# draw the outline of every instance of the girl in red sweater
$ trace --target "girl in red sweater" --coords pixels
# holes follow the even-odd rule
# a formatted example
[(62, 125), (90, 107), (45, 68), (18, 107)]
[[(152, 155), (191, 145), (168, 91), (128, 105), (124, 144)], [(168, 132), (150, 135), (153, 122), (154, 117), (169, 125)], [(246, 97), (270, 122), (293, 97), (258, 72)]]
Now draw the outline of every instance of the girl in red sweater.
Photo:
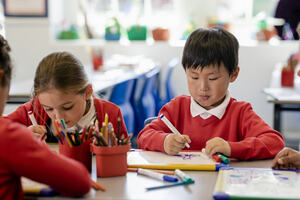
[[(23, 192), (20, 177), (23, 176), (39, 182), (44, 183), (50, 186), (58, 192), (65, 195), (72, 196), (81, 196), (88, 192), (91, 186), (90, 181), (90, 175), (85, 167), (80, 163), (71, 159), (59, 155), (55, 152), (50, 150), (45, 143), (43, 143), (36, 139), (28, 129), (23, 126), (8, 119), (0, 117), (0, 199), (23, 199)], [(8, 96), (11, 74), (11, 61), (8, 53), (10, 50), (6, 40), (0, 35), (0, 116), (2, 116), (4, 106)]]
[[(119, 116), (121, 120), (121, 132), (127, 138), (127, 132), (121, 111), (115, 104), (93, 97), (93, 90), (92, 86), (89, 82), (83, 66), (80, 61), (71, 54), (66, 52), (57, 52), (46, 56), (39, 64), (35, 74), (34, 83), (33, 99), (18, 108), (18, 109), (7, 116), (9, 118), (16, 122), (21, 123), (29, 127), (36, 136), (40, 137), (43, 133), (47, 132), (47, 137), (50, 137), (51, 135), (49, 130), (53, 130), (51, 119), (64, 119), (66, 124), (67, 128), (72, 128), (81, 129), (98, 120), (99, 130), (102, 128), (102, 123), (107, 112), (109, 119), (113, 126), (117, 131), (117, 120)], [(30, 120), (28, 112), (32, 111), (36, 119), (38, 126), (33, 125)]]
[(176, 154), (180, 151), (185, 148), (185, 143), (190, 143), (190, 150), (197, 150), (206, 149), (206, 153), (210, 156), (218, 152), (228, 156), (244, 160), (251, 159), (258, 159), (273, 158), (276, 154), (284, 145), (283, 136), (268, 126), (253, 110), (250, 104), (245, 102), (240, 102), (231, 97), (228, 88), (229, 84), (235, 81), (239, 73), (238, 60), (238, 51), (239, 45), (237, 40), (232, 34), (221, 28), (212, 28), (210, 29), (199, 29), (194, 31), (187, 40), (184, 49), (182, 60), (182, 64), (186, 73), (189, 92), (191, 96), (182, 95), (175, 98), (161, 109), (160, 114), (164, 114), (182, 135), (171, 134), (171, 130), (166, 126), (160, 118), (154, 120), (141, 131), (138, 136), (138, 143), (139, 147), (147, 150), (160, 151), (170, 154)]

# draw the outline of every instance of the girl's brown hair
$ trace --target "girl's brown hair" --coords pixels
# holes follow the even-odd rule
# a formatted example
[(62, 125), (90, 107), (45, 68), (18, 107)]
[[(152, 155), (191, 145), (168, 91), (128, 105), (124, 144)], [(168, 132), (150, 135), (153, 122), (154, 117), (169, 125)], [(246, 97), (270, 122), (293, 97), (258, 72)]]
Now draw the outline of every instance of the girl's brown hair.
[(4, 71), (4, 74), (1, 82), (1, 86), (5, 86), (9, 85), (11, 79), (12, 69), (12, 65), (9, 53), (11, 49), (10, 48), (7, 42), (1, 34), (0, 36), (0, 69)]
[(48, 55), (41, 60), (36, 71), (34, 81), (34, 88), (33, 95), (34, 97), (43, 92), (50, 89), (56, 89), (66, 93), (74, 93), (79, 94), (84, 93), (85, 89), (88, 84), (88, 79), (83, 66), (81, 62), (74, 56), (70, 53), (66, 52), (56, 52)]

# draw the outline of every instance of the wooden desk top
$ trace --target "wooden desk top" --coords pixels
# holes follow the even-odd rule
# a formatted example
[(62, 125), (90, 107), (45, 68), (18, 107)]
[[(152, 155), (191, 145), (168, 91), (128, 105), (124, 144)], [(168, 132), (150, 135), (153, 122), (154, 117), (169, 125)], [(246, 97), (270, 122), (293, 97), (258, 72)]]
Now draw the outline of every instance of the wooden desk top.
[[(150, 191), (146, 191), (146, 187), (156, 186), (165, 184), (163, 182), (140, 175), (134, 172), (128, 172), (125, 176), (106, 178), (97, 178), (97, 181), (103, 185), (106, 188), (106, 192), (100, 191), (96, 191), (92, 189), (83, 199), (126, 199), (145, 200), (163, 199), (161, 200), (170, 199), (174, 200), (179, 199), (186, 199), (193, 200), (191, 199), (211, 200), (214, 198), (212, 197), (218, 173), (213, 171), (186, 171), (184, 172), (192, 177), (195, 180), (195, 184), (184, 186), (179, 186), (168, 188), (161, 189)], [(229, 166), (236, 167), (243, 167), (264, 168), (268, 168), (271, 164), (271, 160), (263, 160), (259, 161), (233, 162)], [(95, 155), (93, 158), (92, 174), (91, 175), (94, 180), (96, 179), (96, 168)], [(41, 199), (68, 199), (70, 198), (58, 197), (53, 198), (38, 198)], [(57, 149), (56, 145), (51, 145), (51, 148)]]

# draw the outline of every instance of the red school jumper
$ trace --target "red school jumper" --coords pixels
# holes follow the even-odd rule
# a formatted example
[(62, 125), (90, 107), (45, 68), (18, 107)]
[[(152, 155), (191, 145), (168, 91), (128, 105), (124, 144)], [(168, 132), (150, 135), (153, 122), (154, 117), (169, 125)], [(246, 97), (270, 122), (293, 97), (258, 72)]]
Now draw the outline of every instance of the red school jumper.
[(31, 131), (22, 125), (15, 123), (8, 119), (1, 117), (0, 120), (0, 200), (23, 199), (24, 199), (20, 177), (23, 176), (48, 185), (52, 188), (64, 195), (69, 196), (81, 196), (88, 192), (91, 186), (90, 179), (90, 175), (84, 165), (74, 160), (60, 155), (55, 152), (50, 150), (46, 144), (36, 139), (31, 132)]
[[(206, 146), (206, 142), (214, 137), (218, 137), (222, 138), (228, 142), (231, 148), (231, 153), (230, 157), (236, 158), (241, 160), (256, 159), (262, 159), (273, 158), (284, 146), (284, 141), (282, 135), (278, 132), (274, 130), (261, 119), (253, 110), (250, 104), (245, 102), (237, 101), (232, 97), (221, 120), (214, 116), (207, 119), (202, 119), (200, 116), (192, 117), (190, 109), (191, 97), (183, 95), (178, 97), (177, 97), (167, 104), (161, 109), (160, 114), (164, 114), (169, 120), (178, 130), (182, 134), (188, 135), (190, 137), (191, 141), (189, 150), (200, 150)], [(164, 140), (167, 135), (171, 133), (169, 129), (160, 118), (154, 120), (141, 131), (138, 136), (138, 147), (147, 150), (166, 152), (164, 150)], [(187, 150), (186, 146), (184, 150)]]
[[(14, 122), (18, 122), (25, 125), (26, 126), (31, 126), (32, 124), (29, 117), (28, 112), (31, 111), (33, 112), (37, 122), (40, 125), (46, 125), (46, 123), (49, 119), (48, 115), (47, 114), (42, 106), (39, 102), (37, 98), (35, 98), (20, 106), (13, 112), (6, 116), (8, 118), (14, 121)], [(128, 136), (125, 124), (119, 107), (116, 105), (112, 103), (98, 98), (94, 98), (94, 104), (97, 115), (97, 117), (99, 124), (99, 131), (102, 127), (102, 122), (104, 122), (105, 114), (106, 113), (107, 113), (109, 117), (108, 121), (112, 123), (115, 130), (117, 130), (117, 118), (120, 117), (121, 119), (121, 134), (122, 132), (125, 138)]]

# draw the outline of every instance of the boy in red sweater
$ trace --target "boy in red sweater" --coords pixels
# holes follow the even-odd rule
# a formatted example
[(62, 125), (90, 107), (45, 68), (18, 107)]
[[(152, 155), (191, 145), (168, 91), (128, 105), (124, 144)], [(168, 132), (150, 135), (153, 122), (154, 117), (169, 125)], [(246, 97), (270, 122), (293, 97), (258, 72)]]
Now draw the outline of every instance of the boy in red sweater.
[(235, 81), (239, 73), (238, 60), (238, 51), (239, 45), (237, 40), (232, 34), (221, 28), (201, 29), (192, 32), (185, 44), (182, 60), (182, 64), (185, 70), (187, 79), (189, 92), (191, 96), (182, 95), (175, 98), (161, 109), (160, 114), (164, 114), (182, 135), (173, 134), (161, 119), (155, 119), (140, 132), (138, 136), (138, 143), (139, 147), (146, 150), (161, 151), (170, 154), (176, 154), (185, 148), (185, 142), (190, 144), (190, 150), (197, 150), (206, 149), (206, 153), (210, 156), (216, 153), (221, 153), (227, 156), (243, 160), (273, 158), (284, 146), (284, 141), (282, 135), (268, 126), (253, 110), (250, 104), (245, 102), (240, 102), (231, 97), (228, 88), (229, 84)]
[[(90, 179), (90, 175), (85, 167), (80, 163), (76, 161), (60, 155), (55, 152), (50, 150), (44, 142), (37, 140), (29, 129), (8, 119), (0, 117), (0, 200), (22, 199), (24, 198), (20, 177), (23, 176), (28, 178), (48, 185), (62, 194), (69, 196), (81, 196), (88, 192), (91, 186)], [(2, 116), (4, 106), (8, 96), (11, 77), (11, 62), (9, 54), (10, 49), (5, 39), (0, 34), (0, 116)]]

